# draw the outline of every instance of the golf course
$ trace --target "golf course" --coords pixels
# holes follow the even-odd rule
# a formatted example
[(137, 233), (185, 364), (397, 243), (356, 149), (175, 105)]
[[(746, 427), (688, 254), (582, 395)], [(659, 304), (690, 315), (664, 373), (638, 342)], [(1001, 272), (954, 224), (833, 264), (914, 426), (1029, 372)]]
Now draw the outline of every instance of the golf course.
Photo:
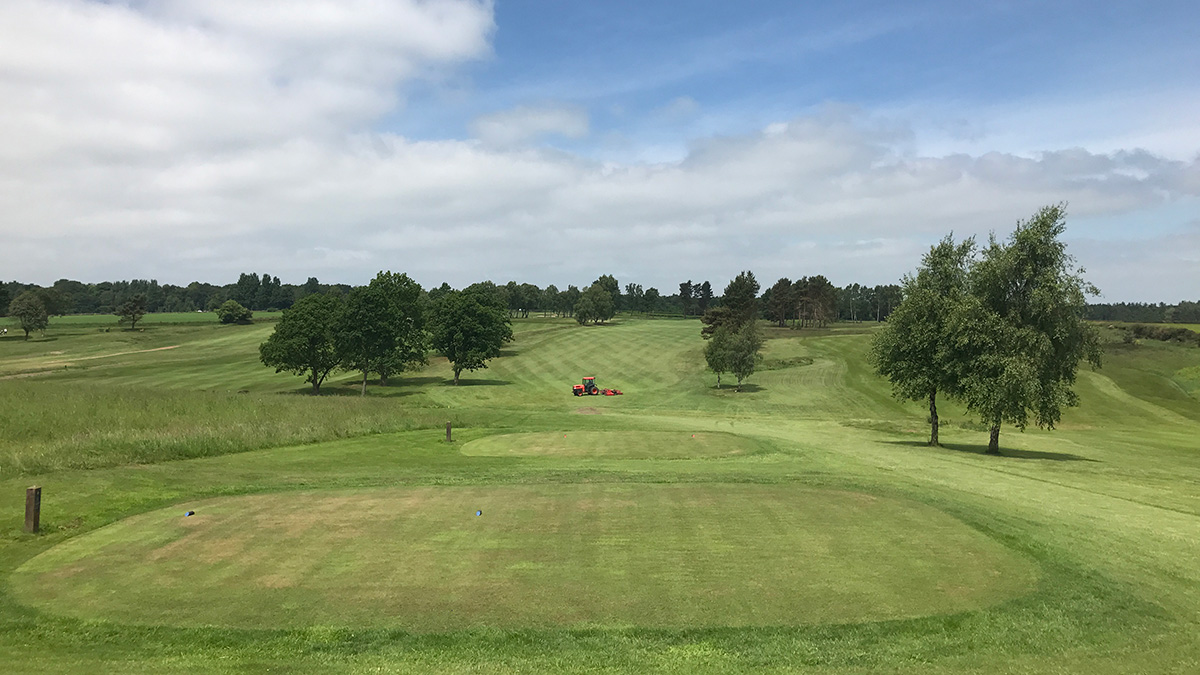
[[(1126, 339), (1124, 330), (1100, 325), (1103, 367), (1082, 367), (1074, 387), (1080, 398), (1054, 430), (1002, 428), (1000, 455), (987, 454), (988, 428), (953, 400), (939, 400), (941, 447), (929, 447), (928, 405), (898, 401), (868, 361), (875, 321), (791, 329), (762, 325), (762, 361), (739, 391), (706, 370), (699, 320), (621, 315), (599, 326), (537, 315), (512, 320), (513, 340), (484, 368), (455, 377), (445, 357), (362, 388), (359, 373), (335, 371), (314, 397), (303, 378), (263, 366), (258, 353), (280, 318), (263, 312), (249, 325), (221, 325), (212, 313), (149, 314), (137, 331), (118, 327), (114, 316), (64, 316), (27, 342), (13, 327), (0, 340), (0, 671), (16, 673), (366, 673), (781, 672), (832, 673), (1200, 673), (1200, 349), (1188, 344)], [(26, 487), (41, 486), (41, 533), (23, 532)], [(586, 375), (623, 395), (574, 397), (570, 389)]]

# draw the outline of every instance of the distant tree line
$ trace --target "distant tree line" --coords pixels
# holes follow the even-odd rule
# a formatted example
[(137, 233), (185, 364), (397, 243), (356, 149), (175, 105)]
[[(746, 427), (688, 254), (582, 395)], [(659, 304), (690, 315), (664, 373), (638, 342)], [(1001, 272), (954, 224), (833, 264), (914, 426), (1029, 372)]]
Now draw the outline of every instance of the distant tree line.
[(319, 283), (316, 278), (309, 278), (303, 285), (283, 284), (279, 278), (269, 274), (243, 273), (235, 283), (220, 286), (196, 281), (184, 286), (161, 284), (156, 280), (139, 279), (88, 284), (63, 278), (46, 288), (14, 281), (0, 284), (0, 312), (9, 304), (9, 299), (28, 291), (36, 292), (50, 316), (73, 314), (111, 314), (137, 296), (142, 296), (145, 313), (215, 311), (227, 300), (232, 300), (251, 310), (271, 311), (285, 309), (304, 296), (316, 293), (349, 293), (351, 286), (343, 284), (329, 285)]
[(1086, 315), (1089, 320), (1137, 323), (1200, 323), (1200, 302), (1183, 301), (1174, 305), (1162, 303), (1155, 304), (1147, 303), (1096, 303), (1088, 305)]
[[(73, 314), (115, 314), (128, 317), (131, 301), (141, 313), (217, 311), (230, 300), (250, 311), (276, 311), (289, 308), (302, 297), (314, 294), (347, 295), (354, 287), (347, 284), (325, 284), (312, 277), (302, 284), (287, 284), (271, 274), (241, 273), (235, 283), (217, 285), (196, 281), (182, 287), (144, 279), (91, 283), (62, 279), (47, 287), (13, 281), (0, 284), (0, 316), (4, 316), (12, 300), (28, 290), (36, 294), (49, 317)], [(677, 293), (666, 294), (654, 287), (644, 288), (641, 284), (627, 283), (622, 287), (612, 275), (604, 275), (585, 286), (568, 285), (562, 290), (554, 284), (541, 288), (534, 284), (510, 281), (502, 285), (492, 285), (512, 318), (528, 318), (531, 313), (575, 318), (579, 303), (590, 286), (601, 283), (611, 299), (611, 316), (606, 303), (596, 308), (597, 295), (584, 305), (589, 311), (586, 322), (605, 321), (618, 313), (656, 315), (699, 316), (722, 302), (709, 281), (680, 283)], [(843, 288), (834, 288), (824, 276), (819, 275), (777, 284), (763, 293), (760, 318), (787, 321), (805, 326), (823, 324), (836, 320), (884, 320), (898, 301), (898, 285), (868, 287), (852, 284)], [(428, 291), (431, 297), (451, 289), (447, 283)]]

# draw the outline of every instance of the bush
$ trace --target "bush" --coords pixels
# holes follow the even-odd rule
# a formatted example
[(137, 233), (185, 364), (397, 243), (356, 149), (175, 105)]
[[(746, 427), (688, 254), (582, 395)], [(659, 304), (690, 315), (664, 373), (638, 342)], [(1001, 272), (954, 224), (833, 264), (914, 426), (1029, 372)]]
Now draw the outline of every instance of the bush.
[(243, 324), (250, 323), (252, 316), (252, 311), (233, 300), (228, 300), (217, 309), (217, 312), (220, 322), (224, 324), (231, 324), (236, 323)]
[(1170, 327), (1163, 325), (1157, 325), (1135, 324), (1127, 328), (1128, 334), (1140, 339), (1148, 339), (1173, 342), (1200, 346), (1200, 333), (1181, 327)]

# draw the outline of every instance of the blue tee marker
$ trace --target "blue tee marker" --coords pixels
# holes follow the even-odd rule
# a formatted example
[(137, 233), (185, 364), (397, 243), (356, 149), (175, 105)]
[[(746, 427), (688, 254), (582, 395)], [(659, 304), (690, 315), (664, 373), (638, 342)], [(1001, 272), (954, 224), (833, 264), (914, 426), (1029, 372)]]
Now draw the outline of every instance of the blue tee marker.
[(474, 515), (479, 516), (483, 515), (481, 510), (477, 510), (476, 514)]
[(185, 513), (185, 517), (188, 517), (194, 515), (195, 512), (190, 510)]

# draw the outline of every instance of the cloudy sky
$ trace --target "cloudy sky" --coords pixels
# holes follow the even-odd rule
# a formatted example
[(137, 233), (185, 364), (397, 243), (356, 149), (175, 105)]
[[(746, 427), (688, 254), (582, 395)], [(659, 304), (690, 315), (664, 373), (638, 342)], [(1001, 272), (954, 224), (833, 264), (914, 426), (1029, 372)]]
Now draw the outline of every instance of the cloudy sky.
[(874, 2), (571, 0), (5, 0), (0, 3), (0, 278), (47, 284), (59, 278), (231, 282), (242, 270), (273, 274), (295, 284), (313, 275), (326, 282), (363, 283), (383, 268), (407, 272), (426, 286), (481, 280), (586, 284), (603, 272), (672, 293), (680, 281), (709, 279), (718, 287), (744, 268), (767, 285), (782, 276), (827, 275), (836, 285), (894, 283), (942, 235), (1004, 235), (1043, 204), (1069, 202), (1068, 247), (1109, 301), (1200, 300), (1200, 15), (1194, 2)]

